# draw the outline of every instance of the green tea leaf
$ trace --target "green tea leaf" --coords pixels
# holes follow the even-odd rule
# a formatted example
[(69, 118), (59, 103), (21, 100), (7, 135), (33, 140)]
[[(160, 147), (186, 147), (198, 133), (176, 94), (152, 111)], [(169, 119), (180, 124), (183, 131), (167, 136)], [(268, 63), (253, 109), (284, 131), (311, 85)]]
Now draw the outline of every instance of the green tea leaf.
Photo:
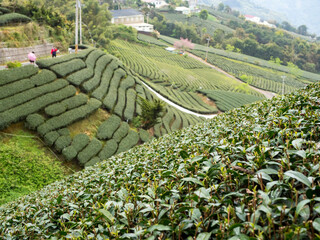
[(190, 177), (185, 178), (181, 179), (182, 181), (191, 182), (198, 184), (202, 186), (204, 186), (203, 183), (198, 180), (198, 179)]
[(211, 233), (206, 232), (204, 233), (200, 233), (196, 239), (197, 240), (209, 240), (211, 236)]
[(108, 211), (104, 209), (100, 209), (99, 212), (104, 215), (105, 218), (111, 223), (115, 222), (114, 221), (114, 218), (112, 214)]
[(293, 178), (308, 186), (309, 187), (311, 187), (311, 183), (307, 177), (301, 173), (296, 171), (294, 171), (290, 170), (286, 172), (283, 174), (289, 177)]

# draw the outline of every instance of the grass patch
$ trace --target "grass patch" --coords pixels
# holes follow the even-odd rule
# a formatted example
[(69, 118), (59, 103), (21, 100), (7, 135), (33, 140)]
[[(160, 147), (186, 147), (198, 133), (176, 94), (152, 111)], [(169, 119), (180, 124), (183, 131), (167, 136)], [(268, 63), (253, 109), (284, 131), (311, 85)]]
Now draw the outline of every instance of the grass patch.
[(109, 116), (109, 114), (105, 111), (99, 108), (97, 111), (92, 114), (87, 118), (72, 124), (67, 128), (70, 130), (70, 134), (72, 138), (76, 135), (82, 133), (84, 133), (91, 137), (93, 137), (96, 135), (98, 127), (100, 126), (102, 122), (106, 120)]
[(216, 22), (218, 21), (216, 17), (210, 14), (209, 13), (207, 20), (208, 20)]
[[(20, 125), (16, 123), (14, 134), (21, 136), (10, 136), (4, 134), (0, 134), (0, 170), (1, 168), (0, 177), (0, 205), (16, 199), (21, 196), (37, 190), (57, 180), (61, 179), (66, 175), (70, 174), (71, 170), (64, 166), (51, 155), (51, 156), (45, 152), (37, 140), (33, 138), (32, 134), (29, 133), (20, 129)], [(11, 132), (14, 128), (8, 130)]]

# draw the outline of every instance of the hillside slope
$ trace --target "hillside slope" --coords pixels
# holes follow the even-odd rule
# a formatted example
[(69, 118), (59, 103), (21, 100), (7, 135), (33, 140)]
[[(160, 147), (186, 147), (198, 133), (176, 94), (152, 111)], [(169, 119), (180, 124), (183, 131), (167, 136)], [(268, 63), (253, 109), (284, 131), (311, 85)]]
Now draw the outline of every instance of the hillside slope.
[(278, 97), (227, 112), (218, 116), (214, 119), (165, 136), (120, 154), (41, 190), (5, 206), (0, 209), (0, 235), (3, 239), (38, 238), (49, 238), (54, 236), (58, 238), (115, 239), (208, 239), (256, 239), (256, 237), (268, 239), (285, 237), (289, 239), (312, 239), (320, 233), (319, 194), (319, 137), (320, 98), (319, 83), (285, 96)]

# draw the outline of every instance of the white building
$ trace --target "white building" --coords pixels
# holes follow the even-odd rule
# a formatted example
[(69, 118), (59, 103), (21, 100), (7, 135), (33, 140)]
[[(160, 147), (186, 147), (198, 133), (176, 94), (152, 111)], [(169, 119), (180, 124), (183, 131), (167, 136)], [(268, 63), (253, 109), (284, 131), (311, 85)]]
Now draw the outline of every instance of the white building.
[(260, 17), (258, 17), (250, 15), (244, 15), (245, 19), (248, 21), (250, 21), (260, 25), (262, 25), (272, 28), (276, 28), (276, 26), (267, 22), (268, 21), (261, 21)]
[(110, 11), (113, 17), (112, 16), (111, 22), (114, 24), (122, 24), (128, 26), (130, 26), (142, 32), (153, 32), (153, 25), (146, 23), (144, 23), (144, 15), (140, 12), (134, 9), (123, 9), (119, 10), (114, 10)]
[(150, 4), (148, 3), (153, 4), (154, 4), (155, 8), (160, 8), (170, 5), (168, 4), (163, 0), (143, 0), (141, 1)]
[(175, 11), (180, 12), (183, 14), (187, 15), (191, 13), (191, 9), (190, 9), (186, 7), (177, 7), (176, 6)]

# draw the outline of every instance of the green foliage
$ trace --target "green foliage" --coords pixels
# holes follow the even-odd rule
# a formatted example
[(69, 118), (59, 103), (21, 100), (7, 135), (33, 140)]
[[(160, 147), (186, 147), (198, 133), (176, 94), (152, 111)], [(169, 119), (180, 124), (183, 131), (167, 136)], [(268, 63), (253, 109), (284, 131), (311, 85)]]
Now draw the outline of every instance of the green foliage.
[(109, 140), (108, 140), (103, 148), (99, 154), (100, 159), (103, 160), (107, 159), (115, 154), (117, 150), (118, 146), (117, 142), (113, 139)]
[(60, 136), (60, 134), (56, 131), (52, 131), (50, 132), (46, 134), (45, 134), (44, 138), (45, 142), (48, 146), (52, 146), (55, 142)]
[(70, 136), (60, 136), (60, 138), (59, 136), (55, 142), (55, 149), (59, 152), (61, 152), (64, 148), (68, 147), (71, 143), (71, 141), (72, 141)]
[(6, 64), (9, 69), (11, 68), (15, 68), (23, 66), (22, 65), (20, 62), (16, 61), (12, 62), (7, 62)]
[(102, 147), (102, 143), (98, 140), (99, 139), (93, 138), (90, 142), (78, 155), (78, 159), (80, 164), (83, 165), (87, 162), (97, 154), (98, 154)]
[(74, 137), (71, 145), (76, 151), (76, 152), (80, 152), (82, 150), (87, 146), (90, 141), (90, 138), (88, 137), (89, 136), (83, 133), (79, 133), (81, 134), (78, 134)]
[(38, 71), (38, 69), (31, 65), (27, 65), (20, 68), (9, 69), (7, 70), (2, 70), (0, 76), (0, 86), (19, 80), (31, 77), (31, 76), (36, 74)]
[(165, 103), (160, 100), (156, 99), (152, 100), (154, 101), (149, 101), (143, 98), (139, 97), (139, 103), (141, 106), (142, 112), (141, 114), (142, 126), (144, 129), (148, 129), (152, 127), (156, 124), (159, 123), (159, 118), (162, 114), (165, 109)]
[(44, 117), (39, 114), (32, 114), (28, 116), (27, 116), (26, 120), (26, 124), (25, 124), (28, 128), (32, 130), (36, 130), (39, 125), (43, 124), (45, 120)]
[(62, 128), (58, 130), (58, 133), (62, 136), (70, 136), (70, 130), (67, 128)]
[(119, 146), (117, 152), (117, 154), (128, 150), (135, 146), (138, 143), (139, 139), (139, 134), (136, 132), (132, 130), (129, 130), (129, 131), (126, 137), (125, 137), (120, 141)]
[(150, 140), (150, 136), (149, 132), (143, 129), (140, 129), (139, 131), (139, 135), (142, 142), (148, 142)]
[(126, 106), (123, 114), (125, 119), (128, 120), (132, 120), (134, 116), (135, 105), (136, 99), (136, 93), (133, 89), (129, 89), (127, 92), (126, 97)]
[(85, 64), (82, 60), (78, 59), (73, 59), (73, 60), (55, 65), (49, 68), (59, 75), (57, 76), (64, 77), (69, 74), (80, 70), (84, 68), (85, 68)]
[(199, 17), (204, 20), (207, 20), (208, 19), (208, 15), (209, 15), (207, 10), (204, 9), (200, 11), (202, 12), (199, 13)]
[(121, 120), (117, 115), (111, 115), (110, 117), (99, 126), (97, 133), (97, 138), (103, 140), (112, 139), (110, 138), (114, 135), (113, 134), (118, 128), (120, 126)]
[(9, 14), (0, 15), (0, 26), (2, 26), (7, 25), (11, 23), (17, 23), (28, 22), (32, 21), (32, 19), (24, 15), (17, 13), (7, 13)]
[[(62, 179), (65, 174), (63, 168), (59, 162), (45, 155), (38, 145), (38, 142), (33, 139), (31, 135), (27, 137), (14, 137), (6, 141), (2, 141), (0, 145), (0, 165), (1, 169), (0, 178), (0, 204), (2, 204), (16, 199), (21, 196), (37, 190), (53, 182), (54, 181)], [(27, 135), (27, 134), (19, 131), (19, 135)]]
[(45, 95), (31, 100), (26, 103), (22, 104), (10, 109), (0, 113), (0, 129), (2, 129), (6, 127), (12, 123), (17, 122), (25, 118), (29, 115), (37, 112), (41, 109), (55, 102), (62, 100), (71, 96), (75, 94), (76, 90), (73, 86), (68, 86), (56, 92), (50, 93), (49, 93)]
[(67, 146), (69, 147), (65, 147), (62, 151), (63, 156), (64, 156), (67, 161), (70, 161), (76, 157), (78, 152), (76, 150), (73, 146)]
[(105, 55), (106, 54), (102, 51), (97, 49), (97, 50), (92, 51), (88, 56), (85, 62), (88, 68), (94, 69), (95, 65), (97, 61), (101, 56)]
[(55, 130), (60, 128), (65, 127), (81, 119), (85, 118), (95, 111), (101, 106), (101, 102), (95, 99), (91, 98), (92, 99), (89, 99), (88, 103), (77, 108), (72, 109), (58, 116), (53, 117), (48, 120), (43, 124), (38, 127), (38, 132), (42, 135), (46, 134), (47, 132)]
[(93, 157), (92, 159), (87, 162), (86, 162), (84, 166), (87, 167), (92, 166), (101, 161), (102, 160), (98, 157)]
[(14, 95), (13, 96), (2, 99), (1, 98), (0, 112), (4, 111), (19, 105), (27, 102), (31, 100), (51, 92), (54, 92), (67, 86), (68, 84), (67, 80), (59, 79), (55, 81), (54, 82), (37, 87), (32, 88), (26, 91), (21, 92)]
[(76, 86), (78, 86), (82, 84), (84, 82), (92, 77), (93, 77), (94, 74), (93, 69), (89, 68), (85, 68), (78, 71), (68, 76), (67, 79), (70, 83)]
[(119, 128), (115, 131), (113, 136), (112, 138), (118, 143), (127, 135), (129, 130), (130, 130), (130, 128), (128, 124), (129, 123), (123, 122), (122, 122)]

